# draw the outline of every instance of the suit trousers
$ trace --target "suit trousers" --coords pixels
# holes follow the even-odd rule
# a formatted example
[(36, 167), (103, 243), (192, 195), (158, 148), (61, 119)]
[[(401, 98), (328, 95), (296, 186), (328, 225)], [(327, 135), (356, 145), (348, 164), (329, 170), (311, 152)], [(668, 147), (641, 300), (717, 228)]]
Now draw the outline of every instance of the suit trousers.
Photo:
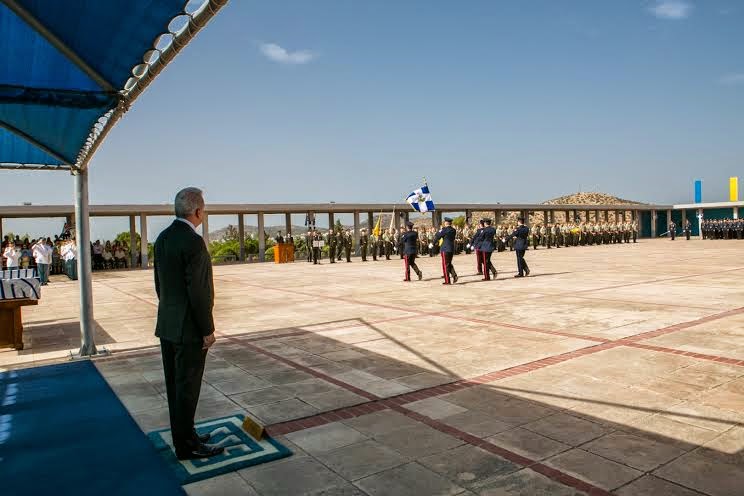
[(408, 255), (404, 255), (404, 259), (405, 263), (404, 265), (405, 269), (404, 276), (405, 281), (410, 281), (410, 271), (412, 268), (417, 275), (421, 272), (415, 262), (417, 255), (415, 254), (410, 254)]
[(187, 450), (189, 445), (193, 442), (194, 418), (199, 398), (207, 351), (202, 349), (202, 343), (176, 343), (161, 338), (161, 348), (173, 443), (177, 452)]
[(529, 270), (529, 268), (524, 258), (525, 252), (525, 250), (516, 250), (517, 263), (518, 269), (518, 274), (520, 275), (524, 275), (524, 270)]

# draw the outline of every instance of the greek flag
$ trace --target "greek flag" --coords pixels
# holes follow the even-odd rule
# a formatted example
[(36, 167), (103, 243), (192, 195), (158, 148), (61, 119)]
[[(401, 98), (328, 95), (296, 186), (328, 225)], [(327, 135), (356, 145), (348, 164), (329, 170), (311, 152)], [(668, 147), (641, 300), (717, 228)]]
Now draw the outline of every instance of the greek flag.
[(429, 191), (428, 185), (425, 185), (421, 188), (416, 190), (409, 194), (406, 200), (416, 211), (423, 213), (435, 210), (435, 206)]

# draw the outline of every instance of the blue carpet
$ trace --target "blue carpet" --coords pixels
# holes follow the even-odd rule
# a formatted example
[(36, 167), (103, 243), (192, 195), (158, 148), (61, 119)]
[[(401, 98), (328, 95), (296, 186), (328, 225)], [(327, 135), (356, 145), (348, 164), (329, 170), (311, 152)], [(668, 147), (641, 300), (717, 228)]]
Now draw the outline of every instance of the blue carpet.
[(92, 363), (88, 360), (72, 363), (12, 371), (0, 373), (0, 492), (3, 496), (28, 495), (135, 495), (154, 494), (165, 496), (185, 494), (176, 478)]
[(225, 447), (224, 453), (218, 456), (205, 459), (179, 461), (175, 456), (172, 443), (172, 438), (169, 429), (163, 429), (149, 433), (148, 436), (160, 453), (177, 476), (182, 484), (187, 484), (244, 468), (290, 456), (292, 452), (274, 439), (267, 437), (259, 441), (255, 440), (241, 428), (245, 416), (238, 415), (198, 422), (195, 428), (199, 435), (208, 434), (212, 435), (209, 444)]

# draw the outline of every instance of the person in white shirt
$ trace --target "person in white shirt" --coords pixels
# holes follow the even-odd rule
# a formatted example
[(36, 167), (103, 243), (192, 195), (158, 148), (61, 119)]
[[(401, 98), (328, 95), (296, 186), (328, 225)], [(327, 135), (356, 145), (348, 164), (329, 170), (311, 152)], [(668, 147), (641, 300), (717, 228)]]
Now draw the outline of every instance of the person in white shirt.
[(62, 247), (61, 252), (62, 257), (65, 262), (65, 266), (68, 277), (73, 280), (77, 280), (77, 267), (76, 263), (77, 253), (77, 248), (76, 244), (74, 240), (70, 240), (65, 242)]
[(121, 245), (115, 243), (114, 253), (114, 257), (116, 261), (117, 266), (122, 266), (125, 268), (127, 268), (126, 252), (123, 249)]
[(48, 284), (49, 276), (49, 270), (51, 262), (52, 251), (52, 247), (48, 245), (44, 239), (42, 238), (32, 246), (32, 253), (37, 265), (37, 269), (41, 285), (43, 286)]
[(114, 268), (113, 259), (112, 248), (110, 242), (107, 241), (104, 247), (103, 252), (103, 256), (102, 254), (103, 260), (104, 268), (109, 269)]
[(16, 248), (16, 247), (13, 241), (11, 241), (6, 248), (3, 253), (3, 255), (6, 259), (6, 268), (9, 270), (15, 270), (19, 268), (19, 264), (20, 250)]

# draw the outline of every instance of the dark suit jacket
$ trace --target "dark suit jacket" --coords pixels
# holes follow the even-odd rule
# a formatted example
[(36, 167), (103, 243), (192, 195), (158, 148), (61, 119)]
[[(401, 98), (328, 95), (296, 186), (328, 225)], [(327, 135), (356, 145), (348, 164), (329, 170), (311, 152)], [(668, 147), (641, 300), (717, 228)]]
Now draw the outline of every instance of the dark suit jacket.
[(472, 239), (471, 246), (473, 249), (480, 250), (480, 246), (483, 228), (478, 228), (475, 233)]
[(479, 250), (485, 252), (491, 252), (495, 251), (494, 239), (496, 235), (496, 231), (494, 227), (488, 226), (481, 230), (481, 234), (479, 238)]
[(156, 333), (156, 337), (177, 343), (196, 343), (203, 342), (203, 338), (214, 332), (213, 310), (214, 302), (214, 293), (211, 260), (203, 239), (186, 223), (176, 220), (158, 236), (154, 249), (154, 272), (156, 289), (159, 299)]
[(515, 244), (514, 246), (515, 250), (526, 250), (528, 247), (528, 236), (530, 232), (529, 228), (523, 225), (519, 225), (515, 230), (510, 236), (510, 238), (516, 238)]
[(418, 247), (418, 232), (414, 231), (406, 231), (401, 237), (402, 253), (405, 255), (416, 255)]
[(455, 250), (455, 243), (456, 231), (453, 227), (449, 226), (445, 226), (439, 231), (438, 231), (433, 240), (433, 244), (436, 246), (440, 239), (443, 239), (443, 242), (440, 248), (440, 252), (445, 253), (453, 253)]

